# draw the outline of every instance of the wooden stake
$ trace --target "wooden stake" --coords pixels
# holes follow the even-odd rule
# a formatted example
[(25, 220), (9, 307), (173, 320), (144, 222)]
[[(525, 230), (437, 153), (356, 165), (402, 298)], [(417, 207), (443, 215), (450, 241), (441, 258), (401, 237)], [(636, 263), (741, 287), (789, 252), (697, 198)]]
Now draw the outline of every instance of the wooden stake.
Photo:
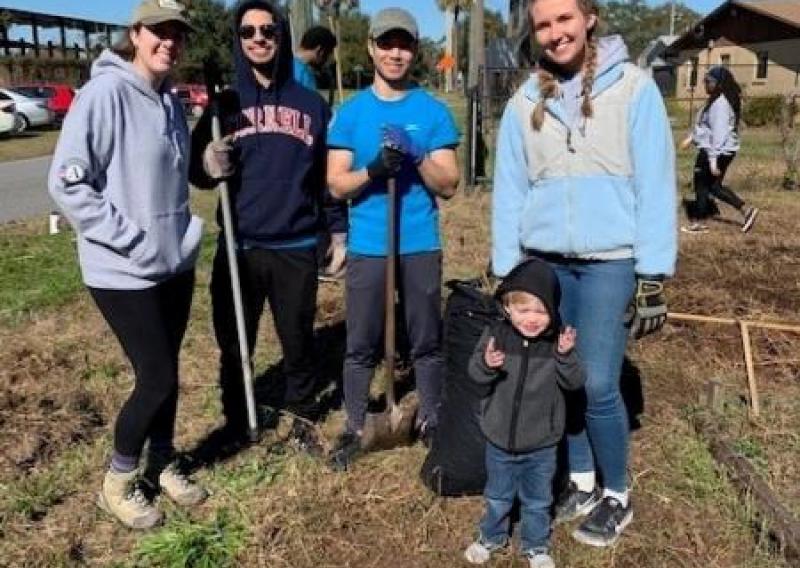
[(750, 397), (751, 409), (752, 416), (757, 418), (760, 414), (760, 407), (751, 349), (748, 323), (743, 321), (739, 323), (742, 340)]

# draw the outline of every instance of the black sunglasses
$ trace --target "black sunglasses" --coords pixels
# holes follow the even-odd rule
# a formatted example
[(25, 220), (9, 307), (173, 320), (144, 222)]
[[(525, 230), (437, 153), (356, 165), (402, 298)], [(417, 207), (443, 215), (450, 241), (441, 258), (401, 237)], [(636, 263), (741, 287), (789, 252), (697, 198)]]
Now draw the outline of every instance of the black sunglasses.
[(409, 34), (404, 33), (400, 34), (393, 34), (385, 34), (373, 39), (377, 47), (382, 50), (390, 50), (396, 48), (403, 50), (412, 51), (416, 48), (416, 40)]
[(276, 38), (278, 34), (278, 26), (274, 24), (265, 24), (260, 26), (248, 25), (243, 25), (239, 27), (238, 32), (239, 37), (246, 40), (253, 39), (256, 35), (257, 30), (263, 38), (268, 40), (272, 40)]

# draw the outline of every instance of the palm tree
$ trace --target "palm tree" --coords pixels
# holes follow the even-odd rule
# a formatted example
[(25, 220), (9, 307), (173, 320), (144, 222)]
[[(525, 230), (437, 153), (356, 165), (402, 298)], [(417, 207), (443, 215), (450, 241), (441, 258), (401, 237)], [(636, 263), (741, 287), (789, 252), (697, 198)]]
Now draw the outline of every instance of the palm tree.
[(445, 77), (445, 90), (448, 92), (452, 91), (454, 86), (454, 72), (457, 68), (458, 56), (458, 45), (456, 28), (459, 14), (463, 9), (467, 8), (471, 5), (473, 0), (437, 0), (437, 4), (440, 10), (445, 11), (445, 31), (446, 35), (445, 48), (445, 53), (450, 56), (455, 60), (456, 64), (455, 68), (447, 69)]

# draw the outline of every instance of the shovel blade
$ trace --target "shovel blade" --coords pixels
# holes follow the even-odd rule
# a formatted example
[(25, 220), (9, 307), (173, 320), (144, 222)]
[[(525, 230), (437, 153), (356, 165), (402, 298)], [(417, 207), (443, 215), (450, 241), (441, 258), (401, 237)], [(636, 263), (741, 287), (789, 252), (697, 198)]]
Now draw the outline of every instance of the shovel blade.
[(362, 437), (362, 446), (365, 451), (372, 451), (388, 449), (411, 444), (414, 439), (414, 427), (419, 405), (419, 401), (415, 391), (404, 396), (394, 407), (387, 407), (383, 412), (367, 414)]

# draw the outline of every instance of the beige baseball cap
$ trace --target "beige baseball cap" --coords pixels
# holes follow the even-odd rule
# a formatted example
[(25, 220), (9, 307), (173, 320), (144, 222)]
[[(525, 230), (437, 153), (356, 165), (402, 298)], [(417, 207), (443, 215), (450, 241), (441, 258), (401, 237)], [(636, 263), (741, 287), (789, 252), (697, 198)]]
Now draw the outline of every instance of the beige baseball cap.
[(414, 17), (406, 10), (399, 8), (386, 8), (376, 13), (371, 21), (369, 29), (369, 36), (372, 38), (377, 38), (386, 33), (393, 30), (402, 30), (410, 34), (415, 40), (419, 38), (418, 26)]
[(190, 23), (187, 10), (185, 6), (175, 0), (143, 0), (134, 11), (130, 24), (140, 23), (144, 25), (153, 25), (169, 21), (173, 21), (181, 23), (189, 30), (194, 30)]

